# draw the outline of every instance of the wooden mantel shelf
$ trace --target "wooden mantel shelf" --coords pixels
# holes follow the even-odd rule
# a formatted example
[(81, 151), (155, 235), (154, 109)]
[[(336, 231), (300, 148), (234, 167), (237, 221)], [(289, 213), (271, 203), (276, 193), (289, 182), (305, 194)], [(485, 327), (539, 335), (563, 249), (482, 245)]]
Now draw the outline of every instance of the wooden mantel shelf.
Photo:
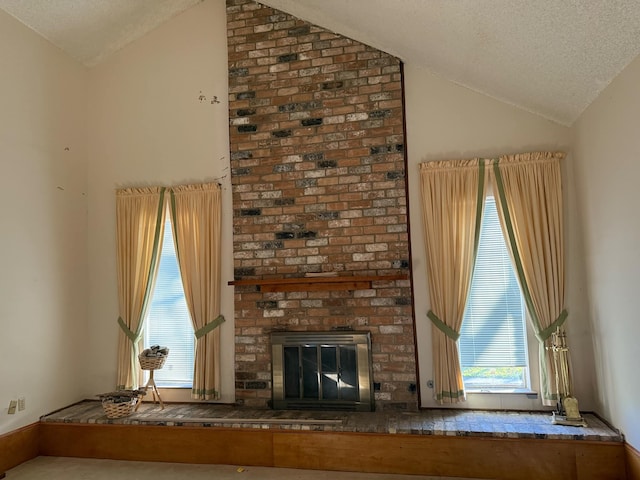
[(257, 285), (260, 292), (283, 292), (306, 291), (350, 290), (360, 290), (372, 288), (372, 282), (402, 280), (408, 279), (408, 274), (395, 274), (393, 275), (359, 276), (310, 277), (288, 278), (272, 279), (250, 279), (229, 281), (227, 285), (240, 286)]

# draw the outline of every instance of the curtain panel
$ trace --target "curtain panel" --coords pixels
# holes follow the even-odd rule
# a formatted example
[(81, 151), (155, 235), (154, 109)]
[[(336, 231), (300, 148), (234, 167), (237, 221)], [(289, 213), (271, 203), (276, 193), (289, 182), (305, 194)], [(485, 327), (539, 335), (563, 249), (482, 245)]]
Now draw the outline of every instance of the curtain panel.
[(137, 358), (141, 340), (141, 333), (148, 304), (156, 276), (164, 226), (165, 203), (164, 199), (165, 189), (160, 187), (120, 189), (116, 191), (116, 248), (119, 314), (117, 389), (138, 388), (140, 379), (140, 371)]
[(116, 221), (119, 315), (118, 365), (117, 388), (137, 388), (142, 377), (137, 358), (140, 347), (143, 325), (157, 273), (164, 229), (164, 222), (168, 196), (178, 263), (187, 305), (193, 324), (196, 346), (192, 398), (202, 400), (220, 399), (220, 333), (217, 327), (226, 320), (220, 313), (221, 265), (221, 189), (218, 184), (181, 185), (172, 188), (158, 187), (121, 189), (116, 191)]
[(214, 400), (220, 397), (220, 331), (218, 327), (225, 319), (220, 313), (221, 269), (221, 189), (218, 184), (176, 186), (171, 189), (171, 212), (176, 251), (187, 304), (193, 324), (196, 340), (196, 346), (192, 398), (200, 400)]
[(556, 375), (551, 348), (551, 334), (563, 325), (568, 315), (564, 307), (565, 288), (563, 212), (560, 161), (566, 156), (562, 153), (548, 152), (535, 152), (505, 156), (492, 160), (492, 183), (497, 200), (496, 204), (502, 227), (511, 254), (532, 325), (539, 343), (539, 357), (542, 400), (545, 405), (554, 405), (558, 395), (555, 379)]
[(479, 240), (481, 220), (487, 181), (484, 167), (485, 161), (481, 159), (429, 162), (420, 164), (423, 223), (426, 245), (428, 286), (432, 309), (426, 314), (432, 323), (432, 335), (435, 391), (434, 395), (439, 404), (456, 403), (466, 400), (457, 343), (467, 299)]

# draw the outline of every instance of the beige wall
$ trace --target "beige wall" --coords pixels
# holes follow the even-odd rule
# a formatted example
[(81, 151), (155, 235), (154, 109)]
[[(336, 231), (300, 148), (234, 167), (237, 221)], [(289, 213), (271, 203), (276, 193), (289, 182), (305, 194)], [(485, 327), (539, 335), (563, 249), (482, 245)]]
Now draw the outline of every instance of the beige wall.
[[(3, 223), (0, 238), (0, 398), (0, 434), (34, 422), (43, 414), (78, 400), (84, 376), (87, 301), (86, 200), (85, 137), (86, 71), (55, 47), (0, 10), (0, 166), (0, 217)], [(9, 400), (25, 395), (27, 410), (7, 415)]]
[[(101, 355), (91, 362), (89, 376), (83, 387), (86, 394), (94, 394), (114, 387), (116, 380), (117, 322), (118, 315), (115, 260), (115, 188), (139, 185), (166, 185), (219, 180), (224, 185), (223, 204), (230, 207), (227, 84), (226, 22), (224, 1), (212, 0), (200, 4), (169, 21), (90, 71), (89, 92), (89, 158), (88, 165), (89, 207), (89, 265), (90, 273), (88, 346)], [(222, 311), (228, 320), (222, 327), (223, 401), (232, 401), (234, 393), (233, 372), (233, 290), (225, 284), (232, 279), (231, 226), (231, 209), (227, 206), (223, 220), (223, 290)], [(221, 103), (209, 103), (215, 94)], [(198, 100), (202, 92), (206, 100)]]
[[(209, 179), (228, 174), (228, 140), (226, 36), (224, 1), (209, 0), (177, 17), (123, 50), (90, 72), (89, 119), (89, 188), (90, 348), (104, 352), (99, 360), (91, 364), (86, 393), (94, 393), (111, 387), (115, 381), (116, 329), (117, 307), (114, 247), (114, 189), (119, 186), (142, 184), (169, 184)], [(409, 179), (415, 289), (422, 400), (424, 406), (434, 405), (426, 383), (431, 377), (431, 353), (430, 326), (425, 319), (428, 303), (417, 175), (419, 162), (436, 159), (494, 155), (534, 150), (569, 150), (570, 138), (569, 129), (440, 79), (408, 64), (405, 69), (409, 166)], [(576, 362), (576, 384), (581, 406), (589, 408), (593, 395), (590, 373), (593, 365), (589, 326), (585, 320), (575, 219), (572, 183), (567, 181), (568, 295), (570, 340)], [(223, 310), (228, 321), (223, 327), (223, 401), (233, 401), (233, 290), (225, 286)], [(474, 395), (466, 407), (537, 408), (541, 402), (519, 395)], [(223, 279), (232, 279), (231, 200), (227, 187), (225, 201), (225, 258), (229, 263), (224, 266)], [(209, 98), (216, 94), (222, 103), (214, 105), (197, 100), (200, 91)], [(228, 187), (228, 176), (222, 183)]]
[[(0, 11), (0, 59), (2, 63), (0, 110), (0, 157), (5, 172), (0, 181), (2, 218), (18, 227), (3, 230), (0, 320), (4, 332), (0, 340), (0, 414), (0, 434), (34, 421), (42, 413), (113, 387), (116, 376), (117, 315), (114, 190), (122, 186), (200, 182), (222, 178), (225, 205), (231, 205), (228, 159), (227, 72), (225, 8), (223, 0), (208, 0), (180, 15), (87, 72), (35, 34)], [(571, 130), (445, 81), (411, 65), (406, 66), (407, 127), (414, 282), (423, 406), (434, 405), (426, 383), (431, 377), (430, 327), (425, 317), (428, 301), (418, 183), (418, 163), (428, 160), (485, 156), (534, 150), (564, 150), (570, 154), (564, 163), (567, 255), (567, 297), (569, 338), (574, 362), (577, 392), (582, 409), (597, 409), (623, 429), (638, 448), (638, 383), (622, 384), (633, 364), (630, 338), (638, 338), (638, 323), (633, 319), (631, 286), (637, 285), (638, 254), (630, 249), (639, 228), (631, 210), (638, 202), (631, 183), (634, 176), (618, 174), (621, 168), (639, 169), (631, 154), (639, 149), (633, 129), (637, 123), (637, 97), (630, 89), (640, 75), (638, 61), (584, 115), (576, 129), (577, 154), (571, 154)], [(224, 286), (222, 310), (228, 321), (222, 328), (223, 401), (233, 401), (233, 289)], [(468, 407), (534, 408), (540, 403), (517, 396), (471, 396)], [(231, 209), (225, 209), (223, 283), (232, 278)], [(6, 415), (8, 400), (21, 394), (27, 395), (27, 411), (12, 417)], [(600, 395), (595, 395), (590, 317), (595, 325)], [(583, 261), (580, 219), (585, 222), (587, 262)], [(623, 327), (610, 332), (603, 328), (611, 317), (619, 320)], [(584, 283), (584, 263), (589, 267), (589, 307)], [(574, 169), (578, 173), (579, 203), (574, 186)], [(25, 186), (34, 186), (38, 192), (24, 193)], [(217, 94), (220, 104), (209, 102)]]
[(640, 136), (637, 129), (640, 123), (640, 58), (637, 58), (612, 82), (583, 114), (574, 127), (575, 133), (576, 179), (585, 243), (584, 261), (586, 266), (588, 283), (587, 293), (588, 315), (593, 324), (593, 339), (596, 355), (598, 392), (596, 409), (625, 433), (628, 442), (640, 450), (640, 363), (638, 359), (640, 332), (640, 317), (636, 301), (640, 284), (640, 215), (638, 211), (640, 204)]
[[(501, 154), (543, 150), (559, 150), (570, 153), (570, 130), (534, 115), (443, 80), (419, 68), (406, 64), (405, 69), (409, 195), (415, 308), (418, 345), (421, 397), (423, 406), (434, 406), (433, 391), (427, 387), (427, 381), (432, 378), (431, 327), (426, 315), (429, 305), (422, 220), (421, 215), (418, 164), (425, 161), (477, 157), (490, 158)], [(567, 255), (567, 300), (569, 340), (575, 365), (576, 392), (583, 408), (591, 408), (593, 395), (591, 376), (593, 358), (588, 324), (584, 314), (584, 292), (582, 281), (579, 238), (577, 230), (573, 184), (567, 173), (573, 161), (570, 154), (564, 164), (564, 185)], [(470, 394), (464, 407), (485, 408), (541, 408), (541, 401), (528, 399), (523, 395)], [(535, 351), (537, 340), (530, 338)]]

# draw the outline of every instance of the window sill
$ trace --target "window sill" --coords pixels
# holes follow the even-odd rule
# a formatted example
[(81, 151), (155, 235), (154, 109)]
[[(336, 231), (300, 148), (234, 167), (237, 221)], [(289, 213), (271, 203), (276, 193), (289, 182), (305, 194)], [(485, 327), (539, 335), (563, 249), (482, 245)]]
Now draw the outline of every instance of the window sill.
[[(162, 387), (158, 386), (158, 390), (162, 399), (164, 402), (173, 403), (178, 402), (193, 403), (198, 402), (191, 398), (191, 388), (177, 387)], [(147, 402), (151, 402), (154, 398), (150, 389), (149, 389), (143, 401)]]
[(515, 394), (526, 395), (535, 398), (538, 396), (538, 392), (528, 389), (519, 389), (515, 388), (513, 389), (466, 389), (466, 394), (487, 394), (491, 395), (502, 394), (509, 394), (507, 395)]

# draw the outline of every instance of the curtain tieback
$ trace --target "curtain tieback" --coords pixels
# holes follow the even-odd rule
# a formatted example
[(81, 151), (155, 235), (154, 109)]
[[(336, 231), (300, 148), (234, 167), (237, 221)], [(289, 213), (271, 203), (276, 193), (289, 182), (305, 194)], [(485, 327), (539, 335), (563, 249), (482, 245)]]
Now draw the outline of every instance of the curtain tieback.
[(117, 321), (123, 332), (130, 340), (134, 345), (138, 342), (140, 338), (140, 334), (136, 334), (132, 331), (129, 328), (121, 317), (120, 318), (119, 316)]
[(433, 311), (429, 310), (427, 316), (438, 329), (442, 331), (445, 335), (454, 341), (457, 341), (460, 335), (460, 334), (444, 323), (438, 316), (433, 313)]
[[(131, 368), (131, 372), (135, 372), (137, 359), (139, 354), (139, 348), (138, 343), (142, 333), (136, 334), (129, 328), (121, 317), (118, 317), (118, 323), (124, 333), (130, 340), (132, 344)], [(134, 375), (133, 380), (134, 388), (137, 384), (137, 381)]]
[(204, 336), (222, 324), (225, 320), (224, 316), (221, 313), (218, 317), (211, 322), (205, 325), (199, 329), (194, 332), (196, 339), (198, 339)]
[(541, 343), (545, 342), (552, 334), (557, 328), (562, 326), (567, 318), (568, 314), (565, 308), (560, 314), (556, 320), (549, 326), (536, 334), (536, 337), (539, 341)]

